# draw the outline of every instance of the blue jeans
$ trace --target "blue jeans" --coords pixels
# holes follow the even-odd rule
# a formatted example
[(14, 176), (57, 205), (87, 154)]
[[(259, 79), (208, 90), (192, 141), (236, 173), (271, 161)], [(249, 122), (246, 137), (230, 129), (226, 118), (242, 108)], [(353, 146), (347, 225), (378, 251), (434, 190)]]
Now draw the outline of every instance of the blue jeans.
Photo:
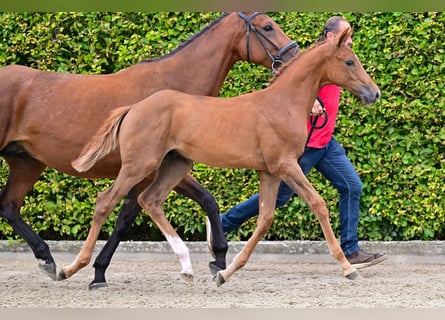
[[(340, 195), (339, 206), (339, 212), (341, 231), (340, 243), (345, 255), (349, 255), (359, 250), (357, 232), (359, 213), (360, 200), (362, 189), (362, 183), (352, 164), (347, 157), (344, 148), (333, 138), (325, 147), (320, 149), (306, 147), (305, 152), (299, 160), (299, 163), (305, 175), (314, 167), (338, 190)], [(259, 209), (259, 194), (256, 194), (247, 200), (233, 207), (226, 213), (221, 216), (223, 230), (227, 233), (240, 227), (242, 223), (250, 218), (258, 215)], [(284, 206), (294, 194), (292, 190), (283, 182), (281, 182), (277, 197), (276, 208)]]

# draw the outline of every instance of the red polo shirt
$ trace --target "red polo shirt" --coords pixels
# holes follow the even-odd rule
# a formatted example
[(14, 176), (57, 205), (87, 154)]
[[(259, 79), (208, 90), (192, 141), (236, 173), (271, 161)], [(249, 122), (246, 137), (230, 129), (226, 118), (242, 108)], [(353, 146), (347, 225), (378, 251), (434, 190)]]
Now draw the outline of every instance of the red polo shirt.
[[(328, 115), (328, 122), (323, 128), (319, 129), (314, 129), (310, 139), (307, 145), (308, 147), (317, 148), (322, 148), (330, 142), (335, 128), (337, 115), (339, 109), (340, 95), (341, 87), (331, 84), (325, 86), (321, 88), (318, 95), (324, 103), (324, 106)], [(320, 116), (317, 121), (317, 126), (322, 125), (325, 120), (324, 118)], [(308, 121), (308, 133), (310, 132), (311, 126), (310, 121)]]

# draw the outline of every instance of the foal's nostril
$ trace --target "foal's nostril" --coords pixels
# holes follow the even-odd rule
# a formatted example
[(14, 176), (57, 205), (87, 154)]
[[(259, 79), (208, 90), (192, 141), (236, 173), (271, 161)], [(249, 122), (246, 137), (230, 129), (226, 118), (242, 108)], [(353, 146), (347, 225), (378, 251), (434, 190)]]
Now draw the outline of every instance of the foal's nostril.
[(376, 101), (380, 99), (380, 91), (377, 91), (375, 97)]

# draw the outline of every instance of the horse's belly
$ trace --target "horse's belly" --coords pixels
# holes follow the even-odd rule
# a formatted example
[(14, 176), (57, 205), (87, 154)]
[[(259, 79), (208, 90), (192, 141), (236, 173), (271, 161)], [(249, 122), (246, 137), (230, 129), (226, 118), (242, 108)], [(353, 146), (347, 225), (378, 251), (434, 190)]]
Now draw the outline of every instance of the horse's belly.
[(213, 148), (204, 148), (191, 149), (181, 152), (180, 150), (179, 152), (189, 159), (209, 166), (223, 168), (238, 168), (258, 170), (264, 170), (264, 162), (256, 158), (251, 154), (247, 152), (230, 152), (232, 151), (222, 149), (217, 146)]
[(71, 162), (75, 160), (80, 153), (81, 149), (67, 145), (65, 148), (50, 148), (48, 144), (46, 149), (44, 145), (34, 145), (29, 148), (25, 146), (25, 148), (31, 156), (47, 166), (64, 173), (74, 176), (86, 178), (113, 178), (117, 176), (121, 166), (120, 156), (118, 152), (115, 152), (97, 162), (96, 165), (86, 172), (80, 173), (72, 167)]

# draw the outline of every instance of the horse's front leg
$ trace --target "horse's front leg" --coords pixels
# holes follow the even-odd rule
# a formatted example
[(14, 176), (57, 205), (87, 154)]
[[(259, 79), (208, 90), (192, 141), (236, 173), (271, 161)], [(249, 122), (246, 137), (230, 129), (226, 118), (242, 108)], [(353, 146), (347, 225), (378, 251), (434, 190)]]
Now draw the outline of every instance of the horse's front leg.
[(215, 261), (209, 263), (210, 270), (212, 275), (216, 276), (217, 271), (226, 269), (226, 256), (228, 249), (228, 244), (223, 231), (219, 214), (219, 208), (217, 203), (213, 196), (203, 187), (198, 182), (191, 174), (187, 174), (181, 182), (176, 186), (174, 190), (179, 193), (186, 196), (191, 199), (197, 201), (201, 207), (206, 213), (211, 223), (212, 237), (212, 250), (214, 254)]
[(120, 199), (116, 198), (116, 201), (108, 202), (108, 196), (112, 188), (99, 194), (96, 201), (96, 208), (93, 216), (93, 220), (87, 237), (79, 253), (76, 257), (72, 264), (63, 268), (58, 272), (57, 280), (64, 280), (70, 277), (76, 273), (90, 262), (94, 248), (100, 232), (102, 225)]
[(257, 226), (252, 236), (251, 236), (246, 244), (238, 254), (234, 258), (227, 269), (218, 272), (217, 275), (216, 283), (218, 287), (228, 281), (236, 271), (243, 267), (247, 262), (258, 243), (267, 232), (272, 224), (274, 218), (275, 206), (280, 180), (266, 172), (260, 172), (259, 199), (259, 214), (257, 220)]
[(105, 275), (105, 273), (111, 261), (112, 257), (120, 242), (127, 234), (131, 226), (134, 222), (141, 209), (137, 201), (137, 198), (141, 191), (145, 189), (148, 183), (145, 182), (140, 184), (132, 189), (127, 196), (119, 213), (115, 228), (114, 228), (113, 232), (97, 256), (93, 265), (95, 269), (95, 273), (93, 281), (89, 284), (89, 289), (95, 289), (107, 286)]
[(295, 164), (295, 166), (286, 166), (286, 173), (283, 177), (283, 181), (297, 194), (306, 202), (319, 221), (324, 235), (327, 242), (330, 254), (342, 265), (344, 276), (351, 280), (358, 279), (359, 274), (346, 258), (337, 240), (331, 226), (329, 213), (326, 205), (324, 201), (306, 178), (299, 165)]
[(189, 284), (193, 284), (193, 273), (189, 250), (170, 223), (167, 219), (162, 208), (164, 202), (169, 193), (183, 178), (192, 167), (192, 161), (188, 160), (173, 152), (166, 155), (159, 168), (155, 179), (145, 191), (139, 196), (138, 201), (141, 207), (145, 209), (161, 231), (173, 250), (181, 266), (181, 275), (184, 281)]

